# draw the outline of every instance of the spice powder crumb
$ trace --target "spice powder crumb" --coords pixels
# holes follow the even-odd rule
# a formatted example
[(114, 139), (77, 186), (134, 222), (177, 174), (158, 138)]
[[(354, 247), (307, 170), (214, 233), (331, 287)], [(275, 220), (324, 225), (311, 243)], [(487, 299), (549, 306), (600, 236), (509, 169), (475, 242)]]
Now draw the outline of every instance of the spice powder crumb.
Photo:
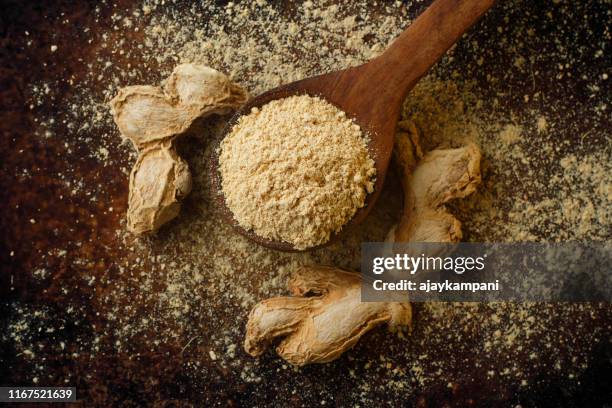
[(366, 196), (373, 191), (376, 170), (360, 127), (333, 105), (318, 97), (299, 95), (272, 101), (259, 108), (253, 108), (250, 114), (242, 116), (221, 144), (219, 160), (222, 188), (227, 205), (240, 225), (264, 238), (291, 243), (297, 250), (324, 244), (349, 221), (358, 209), (364, 206)]

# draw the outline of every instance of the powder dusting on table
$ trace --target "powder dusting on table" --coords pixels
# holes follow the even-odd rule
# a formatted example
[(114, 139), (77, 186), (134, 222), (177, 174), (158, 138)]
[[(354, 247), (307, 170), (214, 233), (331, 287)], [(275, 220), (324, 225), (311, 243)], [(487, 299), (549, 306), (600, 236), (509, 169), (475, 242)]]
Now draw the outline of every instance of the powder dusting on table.
[[(279, 405), (287, 405), (294, 394), (330, 402), (334, 394), (327, 386), (306, 391), (301, 378), (330, 378), (329, 385), (341, 381), (346, 400), (361, 407), (408, 397), (428, 387), (448, 387), (482, 377), (518, 388), (536, 386), (543, 372), (574, 380), (589, 367), (592, 346), (610, 335), (610, 306), (594, 304), (478, 304), (430, 303), (418, 306), (412, 335), (371, 332), (339, 362), (296, 372), (274, 356), (255, 361), (240, 350), (247, 314), (254, 303), (274, 295), (286, 294), (286, 277), (304, 263), (320, 263), (358, 269), (360, 242), (382, 240), (401, 210), (401, 193), (391, 174), (377, 206), (364, 224), (338, 242), (312, 253), (288, 254), (265, 249), (235, 234), (213, 209), (208, 183), (209, 140), (223, 129), (225, 118), (212, 118), (194, 129), (179, 146), (194, 173), (194, 188), (180, 217), (152, 238), (137, 239), (126, 232), (124, 223), (113, 232), (114, 257), (97, 257), (96, 237), (74, 244), (44, 248), (32, 268), (43, 285), (48, 285), (63, 299), (60, 319), (55, 310), (17, 303), (7, 336), (31, 367), (33, 378), (45, 378), (54, 359), (72, 360), (87, 372), (90, 385), (105, 381), (98, 367), (108, 361), (126, 361), (125, 378), (137, 378), (133, 367), (176, 362), (175, 375), (199, 385), (221, 381), (238, 394), (246, 382), (252, 391), (274, 379)], [(535, 85), (522, 87), (521, 110), (514, 112), (505, 104), (506, 94), (486, 94), (469, 79), (477, 77), (491, 88), (517, 80), (530, 85), (539, 58), (559, 58), (559, 82), (565, 78), (577, 46), (545, 53), (529, 50), (549, 37), (524, 12), (522, 3), (503, 2), (497, 6), (508, 16), (499, 27), (481, 27), (498, 35), (513, 68), (496, 72), (491, 64), (501, 64), (489, 47), (467, 37), (459, 46), (475, 60), (455, 64), (453, 51), (411, 93), (403, 109), (403, 119), (413, 122), (422, 133), (425, 150), (469, 140), (479, 143), (483, 153), (483, 185), (474, 195), (451, 206), (461, 220), (466, 241), (478, 242), (610, 240), (612, 225), (610, 133), (573, 125), (583, 116), (599, 118), (609, 115), (601, 95), (602, 73), (584, 73), (591, 102), (587, 105), (573, 104), (569, 113), (552, 90), (542, 91)], [(34, 111), (54, 106), (53, 115), (40, 114), (35, 120), (41, 145), (52, 138), (66, 138), (62, 158), (74, 166), (86, 159), (96, 163), (96, 171), (125, 179), (136, 156), (129, 145), (121, 144), (106, 104), (121, 85), (157, 83), (182, 62), (203, 63), (227, 73), (255, 94), (290, 81), (356, 65), (378, 55), (418, 11), (396, 2), (383, 6), (360, 0), (341, 6), (310, 2), (282, 10), (264, 1), (178, 6), (164, 2), (146, 2), (134, 9), (115, 8), (107, 31), (85, 30), (94, 46), (82, 77), (70, 82), (74, 89), (57, 105), (53, 82), (34, 82), (27, 91)], [(112, 185), (89, 182), (71, 168), (56, 174), (58, 197), (78, 203), (80, 211), (123, 220), (126, 199), (108, 195)], [(549, 18), (574, 20), (587, 12), (579, 5), (558, 4)], [(36, 169), (15, 168), (16, 177), (28, 183)], [(77, 337), (62, 337), (68, 324), (83, 331)], [(73, 385), (72, 373), (59, 380)], [(582, 142), (574, 143), (566, 136), (568, 131)], [(37, 214), (26, 217), (42, 225)], [(347, 377), (338, 378), (338, 363)], [(52, 340), (40, 340), (41, 331)]]

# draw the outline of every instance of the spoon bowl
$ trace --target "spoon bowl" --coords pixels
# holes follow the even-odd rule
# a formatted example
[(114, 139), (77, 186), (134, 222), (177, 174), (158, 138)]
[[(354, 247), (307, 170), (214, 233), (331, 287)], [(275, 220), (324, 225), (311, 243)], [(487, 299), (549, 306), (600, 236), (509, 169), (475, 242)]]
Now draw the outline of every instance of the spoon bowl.
[[(258, 235), (251, 230), (247, 230), (238, 224), (227, 204), (222, 190), (221, 177), (219, 170), (219, 149), (222, 141), (241, 117), (251, 112), (252, 108), (261, 107), (271, 101), (297, 95), (322, 96), (314, 86), (318, 77), (328, 76), (321, 75), (294, 82), (267, 91), (250, 100), (232, 115), (219, 138), (214, 141), (209, 162), (211, 191), (216, 206), (225, 220), (239, 233), (257, 243), (266, 247), (287, 252), (298, 252), (305, 251), (296, 249), (291, 243), (271, 240)], [(343, 226), (342, 230), (332, 234), (329, 240), (323, 244), (305, 249), (311, 250), (323, 247), (333, 242), (353, 227), (361, 223), (368, 214), (371, 207), (378, 197), (384, 183), (384, 176), (380, 178), (376, 146), (370, 137), (368, 148), (369, 154), (375, 162), (377, 173), (375, 182), (374, 191), (366, 196), (364, 206), (358, 209), (349, 222)], [(351, 117), (360, 127), (365, 134), (370, 134), (359, 119), (351, 116)], [(303, 82), (311, 82), (310, 87)], [(334, 105), (342, 110), (341, 106)], [(333, 103), (326, 98), (327, 102)]]

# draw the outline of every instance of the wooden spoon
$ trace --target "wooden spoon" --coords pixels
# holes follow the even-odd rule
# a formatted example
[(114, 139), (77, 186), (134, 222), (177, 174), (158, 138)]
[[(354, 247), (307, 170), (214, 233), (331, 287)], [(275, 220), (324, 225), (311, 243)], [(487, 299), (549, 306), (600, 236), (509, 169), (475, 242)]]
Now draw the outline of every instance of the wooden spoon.
[[(231, 129), (241, 115), (250, 113), (252, 107), (259, 107), (273, 100), (303, 94), (322, 97), (345, 112), (369, 135), (370, 141), (368, 148), (374, 161), (377, 172), (374, 192), (367, 196), (365, 206), (358, 210), (341, 233), (362, 222), (372, 208), (382, 190), (394, 143), (394, 137), (403, 101), (417, 82), (468, 29), (483, 16), (488, 9), (494, 4), (495, 0), (436, 0), (389, 47), (383, 54), (362, 65), (290, 83), (266, 92), (251, 100), (231, 118), (221, 138), (212, 149), (211, 166), (211, 187), (216, 201), (222, 213), (238, 232), (260, 244), (277, 250), (294, 251), (293, 244), (265, 239), (239, 226), (227, 206), (221, 188), (221, 182), (218, 167), (218, 144)], [(337, 238), (339, 234), (334, 234), (328, 243)]]

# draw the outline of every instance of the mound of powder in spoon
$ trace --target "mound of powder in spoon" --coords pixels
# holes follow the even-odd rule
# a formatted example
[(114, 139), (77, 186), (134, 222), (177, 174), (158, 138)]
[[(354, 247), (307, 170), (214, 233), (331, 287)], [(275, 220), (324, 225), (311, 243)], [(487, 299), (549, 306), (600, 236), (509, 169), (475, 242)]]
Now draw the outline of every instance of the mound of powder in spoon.
[(241, 117), (220, 144), (219, 163), (222, 190), (226, 203), (240, 226), (264, 238), (291, 243), (295, 249), (304, 249), (326, 243), (332, 234), (339, 231), (364, 204), (367, 194), (373, 191), (376, 173), (374, 162), (367, 151), (367, 139), (358, 125), (348, 118), (345, 113), (321, 98), (302, 95), (272, 101), (259, 108), (253, 108), (250, 113)]

